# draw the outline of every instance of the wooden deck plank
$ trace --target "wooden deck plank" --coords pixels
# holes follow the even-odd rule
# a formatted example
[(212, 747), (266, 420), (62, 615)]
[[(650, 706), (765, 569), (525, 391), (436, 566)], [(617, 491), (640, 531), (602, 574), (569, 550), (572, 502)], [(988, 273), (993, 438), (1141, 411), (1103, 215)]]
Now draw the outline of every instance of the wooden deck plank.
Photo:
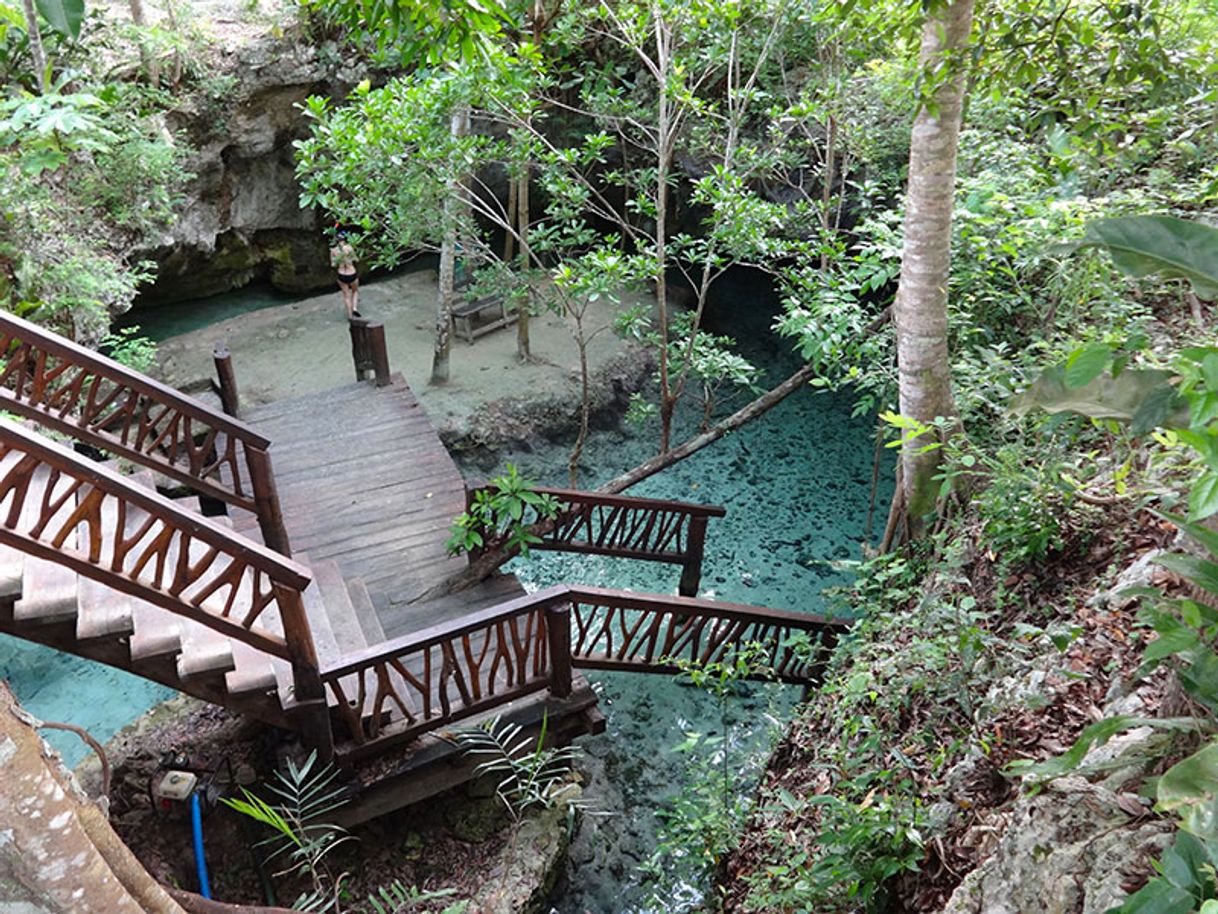
[[(444, 546), (454, 517), (465, 507), (464, 479), (411, 391), (399, 375), (390, 386), (378, 389), (369, 384), (352, 384), (334, 390), (246, 409), (243, 418), (272, 442), (270, 450), (285, 523), (293, 549), (319, 561), (334, 562), (346, 580), (360, 579), (369, 594), (359, 603), (365, 615), (380, 606), (372, 632), (400, 633), (412, 618), (425, 618), (433, 625), (446, 612), (456, 616), (523, 592), (513, 577), (507, 576), (458, 599), (429, 606), (425, 614), (388, 610), (406, 594), (420, 594), (462, 568), (463, 560), (447, 555)], [(252, 533), (258, 529), (253, 517), (237, 517), (236, 529)]]

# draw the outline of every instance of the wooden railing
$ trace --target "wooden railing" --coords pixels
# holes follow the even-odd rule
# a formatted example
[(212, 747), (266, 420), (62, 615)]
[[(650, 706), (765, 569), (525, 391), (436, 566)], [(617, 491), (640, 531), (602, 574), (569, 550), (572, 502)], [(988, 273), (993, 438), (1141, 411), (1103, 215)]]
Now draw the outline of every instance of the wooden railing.
[(723, 662), (746, 645), (760, 646), (749, 658), (758, 670), (751, 678), (774, 679), (789, 683), (809, 683), (819, 677), (823, 663), (845, 624), (816, 615), (683, 597), (661, 596), (582, 586), (569, 588), (572, 661), (575, 667), (650, 672), (677, 672), (682, 662), (704, 665)]
[[(312, 576), (308, 569), (165, 498), (6, 419), (0, 422), (0, 544), (70, 568), (80, 575), (204, 625), (266, 653), (292, 662), (298, 714), (307, 737), (325, 753), (331, 742), (315, 650), (301, 597)], [(260, 622), (272, 611), (280, 616), (282, 636)]]
[(238, 420), (90, 350), (7, 313), (0, 313), (0, 407), (74, 438), (157, 471), (201, 493), (257, 514), (267, 546), (290, 556), (268, 451), (270, 441)]
[[(798, 683), (815, 682), (843, 624), (812, 615), (694, 599), (563, 585), (524, 596), (433, 628), (372, 647), (322, 669), (321, 678), (337, 699), (347, 738), (367, 748), (402, 741), (548, 688), (557, 699), (571, 695), (573, 668), (617, 669), (644, 672), (672, 672), (682, 660), (706, 664), (721, 661), (746, 645), (759, 644), (753, 678)], [(794, 643), (805, 635), (803, 648)]]
[[(517, 599), (423, 631), (368, 648), (322, 670), (322, 679), (337, 699), (347, 736), (357, 743), (408, 740), (420, 733), (473, 715), (552, 685), (554, 664), (551, 631), (561, 634), (561, 626), (547, 624), (549, 614), (565, 612), (559, 599), (549, 600), (550, 591)], [(561, 698), (570, 693), (570, 664), (566, 664), (565, 687), (560, 682), (555, 691)], [(558, 645), (560, 656), (566, 655), (565, 643)]]
[[(708, 519), (726, 514), (723, 507), (656, 499), (539, 486), (535, 492), (552, 496), (559, 504), (559, 513), (554, 521), (536, 525), (535, 530), (542, 540), (533, 549), (598, 555), (682, 565), (679, 592), (684, 596), (695, 596), (700, 583)], [(474, 490), (467, 490), (467, 503), (472, 501)]]

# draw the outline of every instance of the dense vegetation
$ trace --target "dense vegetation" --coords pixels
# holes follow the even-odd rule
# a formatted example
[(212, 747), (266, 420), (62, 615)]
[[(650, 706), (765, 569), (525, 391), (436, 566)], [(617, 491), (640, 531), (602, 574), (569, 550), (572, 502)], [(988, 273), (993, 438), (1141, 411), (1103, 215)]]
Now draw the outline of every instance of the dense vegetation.
[[(632, 291), (654, 293), (656, 308), (623, 308), (619, 328), (655, 353), (656, 393), (634, 412), (659, 417), (659, 451), (673, 450), (672, 415), (680, 398), (700, 395), (708, 427), (727, 389), (754, 390), (755, 370), (699, 326), (713, 280), (739, 264), (768, 271), (785, 299), (775, 327), (816, 371), (815, 385), (848, 389), (903, 458), (903, 482), (878, 555), (863, 563), (846, 603), (863, 620), (777, 757), (741, 846), (736, 808), (686, 807), (686, 834), (720, 873), (726, 902), (743, 910), (936, 910), (982, 856), (958, 810), (999, 810), (1027, 783), (1062, 772), (1134, 720), (1095, 721), (1111, 689), (1135, 673), (1151, 683), (1143, 706), (1188, 736), (1155, 744), (1160, 810), (1182, 811), (1183, 835), (1129, 910), (1213, 910), (1218, 831), (1199, 807), (1214, 802), (1215, 754), (1199, 740), (1218, 709), (1218, 659), (1213, 652), (1218, 543), (1204, 522), (1218, 511), (1218, 364), (1210, 303), (1218, 294), (1218, 247), (1200, 225), (1218, 213), (1218, 18), (1203, 0), (1007, 0), (946, 3), (622, 0), (583, 4), (397, 4), (380, 0), (314, 0), (299, 15), (338, 28), (381, 74), (345, 100), (310, 99), (311, 136), (298, 149), (303, 202), (344, 223), (367, 260), (389, 266), (421, 248), (441, 254), (434, 380), (448, 379), (448, 332), (462, 268), (475, 272), (473, 294), (504, 293), (523, 314), (549, 309), (564, 316), (583, 354), (587, 303)], [(49, 79), (31, 67), (29, 19), (10, 9), (0, 61), (10, 88), (0, 119), (5, 174), (0, 249), (6, 306), (96, 340), (146, 275), (132, 256), (168, 218), (182, 179), (178, 149), (157, 124), (168, 100), (135, 41), (48, 28)], [(1147, 548), (1169, 548), (1182, 529), (1200, 546), (1191, 557), (1165, 558), (1153, 581), (1164, 593), (1093, 602)], [(1047, 668), (1068, 672), (1013, 696), (998, 685)], [(1120, 240), (1101, 220), (1149, 213), (1182, 221), (1136, 222)], [(574, 477), (588, 420), (586, 391), (580, 436), (570, 462)], [(520, 321), (519, 356), (530, 358), (527, 320)], [(1081, 738), (1080, 748), (1056, 766), (1045, 761)], [(972, 780), (962, 794), (957, 776), (967, 762)]]

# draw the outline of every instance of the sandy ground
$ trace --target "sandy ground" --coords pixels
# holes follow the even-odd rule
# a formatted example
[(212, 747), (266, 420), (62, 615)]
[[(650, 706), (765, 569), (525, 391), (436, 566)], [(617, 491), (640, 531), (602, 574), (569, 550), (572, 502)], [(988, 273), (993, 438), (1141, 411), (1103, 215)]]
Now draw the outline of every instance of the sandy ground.
[[(486, 402), (507, 398), (566, 396), (578, 403), (578, 350), (565, 320), (548, 312), (530, 320), (532, 364), (521, 364), (516, 357), (516, 327), (498, 329), (469, 344), (453, 336), (449, 382), (442, 386), (430, 385), (436, 296), (436, 272), (424, 270), (365, 284), (360, 291), (360, 312), (367, 318), (384, 321), (391, 369), (402, 374), (436, 425), (460, 425)], [(288, 304), (256, 311), (163, 341), (158, 349), (165, 381), (181, 388), (193, 388), (213, 376), (212, 345), (223, 342), (231, 351), (243, 405), (253, 405), (344, 385), (354, 381), (349, 332), (338, 290)], [(606, 302), (590, 309), (587, 327), (596, 333), (588, 350), (593, 373), (627, 348), (610, 327), (618, 307)]]

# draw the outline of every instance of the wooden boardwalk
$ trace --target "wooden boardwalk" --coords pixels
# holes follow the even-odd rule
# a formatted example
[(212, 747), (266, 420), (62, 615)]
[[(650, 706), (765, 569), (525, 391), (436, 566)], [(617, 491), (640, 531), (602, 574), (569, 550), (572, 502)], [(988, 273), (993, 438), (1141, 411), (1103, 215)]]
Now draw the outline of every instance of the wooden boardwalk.
[[(455, 597), (433, 603), (408, 605), (419, 595), (463, 568), (466, 560), (448, 555), (444, 547), (453, 520), (465, 507), (465, 480), (405, 381), (396, 373), (389, 386), (378, 388), (364, 382), (243, 410), (243, 418), (272, 440), (271, 454), (285, 523), (294, 554), (336, 562), (345, 580), (362, 579), (380, 620), (383, 637), (391, 638), (453, 619), (525, 593), (515, 576), (500, 575)], [(247, 513), (237, 521), (237, 530), (257, 538), (259, 528), (253, 515)]]

